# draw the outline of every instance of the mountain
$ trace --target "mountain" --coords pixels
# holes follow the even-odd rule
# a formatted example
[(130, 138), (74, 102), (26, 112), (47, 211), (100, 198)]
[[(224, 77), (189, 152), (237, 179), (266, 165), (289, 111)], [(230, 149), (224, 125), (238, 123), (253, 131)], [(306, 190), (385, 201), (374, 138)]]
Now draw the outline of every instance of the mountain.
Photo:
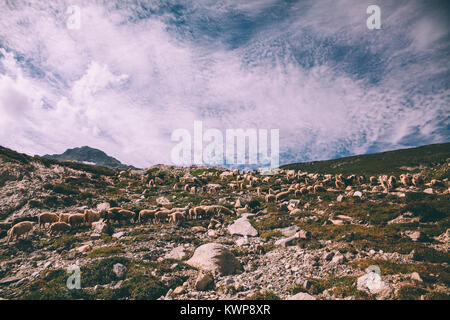
[(281, 169), (293, 169), (311, 172), (335, 174), (337, 173), (350, 174), (354, 173), (367, 175), (388, 174), (398, 174), (407, 171), (417, 171), (425, 166), (431, 166), (444, 163), (450, 156), (450, 143), (445, 143), (441, 144), (435, 144), (412, 148), (384, 152), (380, 153), (360, 155), (328, 160), (289, 164), (281, 166)]
[(123, 164), (118, 160), (108, 155), (103, 151), (86, 146), (77, 148), (67, 149), (64, 153), (60, 154), (47, 155), (41, 156), (45, 158), (58, 160), (63, 161), (72, 161), (99, 166), (115, 169), (125, 170), (134, 167)]

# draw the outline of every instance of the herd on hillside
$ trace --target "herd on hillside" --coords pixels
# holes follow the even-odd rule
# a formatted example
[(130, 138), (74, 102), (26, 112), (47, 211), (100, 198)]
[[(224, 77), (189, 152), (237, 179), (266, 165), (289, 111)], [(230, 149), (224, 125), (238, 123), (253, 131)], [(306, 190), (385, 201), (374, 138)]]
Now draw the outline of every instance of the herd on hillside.
[[(279, 203), (293, 195), (297, 197), (310, 193), (316, 194), (332, 189), (345, 190), (349, 191), (355, 186), (370, 186), (373, 192), (390, 192), (399, 186), (408, 187), (413, 186), (417, 188), (423, 185), (431, 187), (437, 186), (447, 188), (443, 193), (449, 193), (448, 183), (433, 179), (425, 185), (423, 177), (419, 174), (403, 174), (398, 177), (383, 175), (377, 177), (373, 176), (368, 178), (355, 174), (345, 177), (341, 174), (334, 175), (328, 174), (322, 175), (293, 170), (279, 170), (276, 176), (264, 176), (252, 171), (241, 172), (237, 170), (217, 172), (204, 172), (201, 177), (219, 176), (221, 181), (228, 182), (224, 186), (232, 191), (251, 189), (258, 196), (264, 196), (267, 203)], [(208, 205), (206, 201), (202, 202), (200, 206), (194, 206), (190, 203), (184, 207), (180, 208), (175, 207), (169, 202), (136, 212), (118, 207), (114, 207), (100, 211), (85, 209), (83, 213), (60, 213), (44, 212), (39, 214), (37, 222), (39, 228), (48, 228), (50, 235), (68, 232), (83, 225), (87, 225), (95, 228), (97, 224), (106, 222), (117, 223), (140, 223), (151, 222), (155, 224), (167, 222), (174, 223), (189, 219), (211, 219), (209, 228), (220, 222), (216, 218), (226, 216), (241, 215), (249, 211), (248, 205), (242, 206), (239, 200), (234, 205), (234, 210), (221, 205)], [(217, 193), (223, 186), (219, 184), (210, 184), (203, 186), (194, 183), (195, 177), (189, 176), (178, 177), (172, 188), (176, 190), (183, 190), (192, 193), (199, 193), (206, 192), (210, 194)], [(18, 239), (22, 235), (26, 237), (35, 226), (35, 222), (29, 221), (22, 221), (9, 228), (10, 224), (0, 221), (0, 227), (8, 231), (7, 245), (14, 238)], [(141, 179), (142, 184), (150, 188), (156, 188), (164, 183), (161, 178), (144, 175)], [(275, 183), (284, 183), (288, 185), (286, 189), (275, 192), (271, 187), (263, 191), (261, 186), (269, 184), (272, 178)], [(118, 178), (124, 178), (132, 176), (130, 171), (120, 171)], [(290, 213), (294, 214), (298, 213), (299, 209), (288, 206)]]

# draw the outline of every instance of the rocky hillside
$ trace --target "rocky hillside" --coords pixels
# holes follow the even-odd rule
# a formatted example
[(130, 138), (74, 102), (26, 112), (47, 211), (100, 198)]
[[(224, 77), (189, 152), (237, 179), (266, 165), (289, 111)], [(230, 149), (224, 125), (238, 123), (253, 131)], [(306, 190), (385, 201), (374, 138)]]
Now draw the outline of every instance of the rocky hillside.
[(42, 157), (52, 159), (63, 161), (72, 161), (99, 166), (115, 169), (124, 170), (130, 169), (134, 169), (134, 167), (122, 164), (120, 161), (108, 155), (102, 151), (97, 149), (91, 148), (87, 146), (84, 146), (79, 148), (67, 149), (63, 154), (45, 155)]
[[(20, 154), (0, 147), (0, 298), (9, 299), (335, 299), (450, 299), (449, 243), (450, 235), (449, 160), (444, 151), (442, 158), (412, 170), (395, 163), (390, 164), (401, 172), (392, 177), (373, 177), (359, 173), (336, 175), (336, 168), (330, 168), (330, 173), (301, 170), (282, 170), (272, 176), (262, 176), (255, 172), (241, 172), (215, 168), (196, 167), (182, 168), (161, 165), (144, 170), (120, 171), (73, 162), (65, 162)], [(21, 221), (38, 222), (37, 216), (49, 211), (46, 217), (67, 218), (69, 230), (60, 232), (50, 223), (39, 227), (36, 223), (29, 232), (9, 240), (7, 230)], [(80, 290), (67, 287), (68, 268), (80, 267)], [(80, 214), (84, 221), (72, 218)]]

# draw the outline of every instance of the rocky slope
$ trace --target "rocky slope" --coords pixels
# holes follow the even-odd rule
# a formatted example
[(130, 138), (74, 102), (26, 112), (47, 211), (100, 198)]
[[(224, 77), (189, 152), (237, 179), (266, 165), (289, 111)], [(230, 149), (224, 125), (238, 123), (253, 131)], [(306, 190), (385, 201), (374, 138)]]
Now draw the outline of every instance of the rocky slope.
[[(257, 172), (246, 173), (214, 168), (157, 166), (144, 170), (117, 171), (99, 167), (26, 156), (0, 148), (0, 298), (8, 299), (449, 299), (450, 290), (449, 254), (450, 222), (449, 176), (450, 164), (448, 159), (404, 173), (420, 174), (424, 181), (404, 186), (400, 181), (384, 190), (379, 182), (345, 177), (342, 184), (338, 183), (339, 177), (302, 171), (298, 172), (281, 171), (272, 176), (260, 176)], [(67, 233), (50, 236), (48, 226), (36, 227), (27, 235), (7, 243), (7, 229), (23, 220), (35, 221), (40, 213), (81, 213), (86, 209), (97, 212), (106, 219), (108, 208), (117, 206), (137, 213), (144, 209), (153, 209), (159, 213), (176, 207), (180, 211), (186, 210), (186, 218), (171, 224), (167, 220), (138, 222), (137, 216), (129, 221), (102, 220), (92, 225), (73, 226)], [(189, 209), (201, 205), (221, 205), (232, 210), (233, 214), (204, 215), (196, 219), (189, 219)], [(76, 266), (80, 268), (80, 289), (70, 289), (67, 270)], [(279, 197), (273, 201), (269, 195), (272, 191)]]

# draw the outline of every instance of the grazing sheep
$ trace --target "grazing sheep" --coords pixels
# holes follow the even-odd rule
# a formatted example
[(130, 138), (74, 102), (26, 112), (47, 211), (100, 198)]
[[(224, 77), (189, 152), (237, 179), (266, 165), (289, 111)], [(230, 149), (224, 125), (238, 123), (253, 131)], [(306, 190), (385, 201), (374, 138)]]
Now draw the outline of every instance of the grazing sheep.
[(389, 189), (394, 189), (396, 187), (397, 183), (395, 176), (390, 176), (388, 180), (388, 185)]
[(287, 180), (290, 180), (295, 178), (295, 170), (286, 170), (286, 176)]
[(378, 179), (380, 184), (384, 190), (385, 191), (387, 192), (389, 190), (388, 181), (388, 176), (386, 175), (382, 175), (381, 177), (380, 175)]
[(401, 175), (400, 176), (400, 181), (405, 187), (406, 185), (406, 187), (411, 185), (411, 176), (408, 174), (403, 174)]
[(250, 212), (248, 210), (248, 208), (249, 210), (248, 205), (244, 205), (246, 206), (243, 208), (237, 208), (236, 211), (237, 215), (239, 216), (243, 214), (244, 213)]
[(210, 210), (212, 209), (214, 214), (217, 215), (226, 215), (230, 216), (234, 215), (234, 211), (231, 210), (223, 206), (219, 205), (214, 205), (212, 206), (211, 206)]
[(181, 221), (185, 219), (185, 215), (184, 213), (179, 211), (176, 211), (169, 214), (169, 223), (176, 223)]
[(276, 201), (282, 200), (288, 197), (289, 195), (290, 193), (291, 195), (291, 191), (284, 191), (286, 192), (281, 192), (276, 195)]
[(141, 210), (138, 215), (138, 222), (140, 223), (143, 221), (147, 221), (151, 220), (155, 218), (155, 213), (159, 210), (155, 209), (143, 209), (145, 210)]
[(84, 212), (85, 218), (85, 222), (89, 225), (90, 225), (94, 222), (99, 221), (101, 217), (99, 212), (95, 212), (91, 210), (85, 209)]
[(321, 185), (315, 185), (313, 188), (313, 192), (315, 193), (320, 192), (324, 192), (326, 191), (324, 187)]
[(14, 225), (8, 232), (9, 236), (7, 240), (7, 245), (11, 241), (14, 236), (17, 240), (21, 235), (25, 235), (25, 237), (27, 237), (29, 232), (31, 231), (34, 225), (34, 222), (27, 221), (23, 221)]
[(155, 213), (154, 224), (159, 223), (162, 221), (166, 222), (168, 218), (170, 213), (171, 213), (170, 210), (163, 210)]
[(213, 218), (212, 217), (208, 226), (208, 229), (217, 228), (219, 227), (221, 223), (217, 219)]
[(414, 176), (413, 174), (412, 180), (412, 184), (416, 187), (417, 187), (423, 183), (423, 180), (420, 174), (415, 174)]
[(62, 222), (69, 223), (69, 220), (70, 214), (66, 213), (63, 213), (59, 215), (59, 222)]
[(50, 235), (52, 235), (58, 233), (62, 233), (70, 231), (71, 227), (71, 225), (67, 223), (63, 222), (55, 222), (50, 225)]
[(86, 218), (84, 214), (71, 214), (68, 221), (72, 228), (73, 227), (77, 227), (82, 225), (86, 222)]
[(269, 203), (274, 203), (276, 200), (276, 196), (274, 194), (270, 194), (270, 193), (266, 195), (265, 198), (266, 202)]
[(43, 224), (44, 228), (47, 223), (49, 223), (49, 224), (60, 221), (59, 220), (59, 216), (57, 214), (47, 212), (39, 214), (38, 219), (38, 224), (40, 229)]

